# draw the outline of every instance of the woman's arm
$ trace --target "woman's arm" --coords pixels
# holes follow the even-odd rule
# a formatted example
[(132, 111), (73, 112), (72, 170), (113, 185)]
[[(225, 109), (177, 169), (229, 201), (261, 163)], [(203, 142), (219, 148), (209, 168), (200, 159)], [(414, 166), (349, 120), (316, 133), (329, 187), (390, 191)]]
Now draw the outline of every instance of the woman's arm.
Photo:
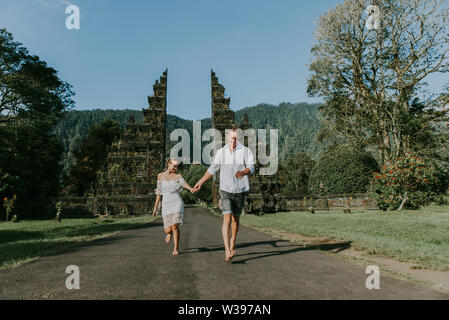
[(161, 199), (161, 195), (159, 194), (157, 194), (155, 203), (153, 212), (153, 216), (156, 216), (157, 212), (157, 209), (159, 205)]
[(159, 205), (161, 200), (162, 194), (161, 176), (161, 174), (158, 174), (157, 176), (156, 191), (155, 189), (156, 195), (156, 199), (154, 208), (153, 212), (153, 216), (156, 216)]
[(192, 193), (194, 193), (194, 189), (186, 182), (184, 180), (183, 187), (188, 190)]
[(194, 193), (194, 189), (188, 184), (182, 176), (183, 175), (179, 175), (180, 182), (178, 186), (180, 192), (181, 191), (183, 187), (184, 188), (188, 190), (192, 193)]

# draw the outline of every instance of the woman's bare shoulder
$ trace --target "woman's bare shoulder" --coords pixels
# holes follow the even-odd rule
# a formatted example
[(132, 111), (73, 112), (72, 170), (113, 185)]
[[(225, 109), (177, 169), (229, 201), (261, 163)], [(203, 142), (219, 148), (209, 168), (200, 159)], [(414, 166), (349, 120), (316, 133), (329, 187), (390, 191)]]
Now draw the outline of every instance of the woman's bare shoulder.
[(159, 180), (163, 179), (165, 175), (164, 172), (160, 172), (162, 173), (158, 173), (157, 176), (157, 180)]

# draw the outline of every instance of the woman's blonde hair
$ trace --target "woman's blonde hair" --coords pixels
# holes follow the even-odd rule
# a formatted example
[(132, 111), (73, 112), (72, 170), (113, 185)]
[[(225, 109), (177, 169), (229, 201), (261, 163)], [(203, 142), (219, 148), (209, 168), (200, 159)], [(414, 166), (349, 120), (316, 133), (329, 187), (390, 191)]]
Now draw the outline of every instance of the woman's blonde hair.
[(169, 166), (172, 161), (176, 161), (180, 162), (178, 164), (178, 170), (182, 171), (183, 169), (183, 165), (182, 161), (177, 161), (179, 160), (172, 158), (170, 158), (166, 161), (165, 170), (167, 170)]

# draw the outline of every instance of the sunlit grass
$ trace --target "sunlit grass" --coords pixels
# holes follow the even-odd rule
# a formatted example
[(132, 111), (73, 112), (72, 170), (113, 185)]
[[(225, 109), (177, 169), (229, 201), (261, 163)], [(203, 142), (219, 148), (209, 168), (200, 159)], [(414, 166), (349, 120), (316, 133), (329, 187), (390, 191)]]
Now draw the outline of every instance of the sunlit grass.
[(347, 215), (341, 211), (319, 212), (312, 214), (305, 212), (285, 212), (274, 214), (266, 214), (262, 216), (248, 215), (242, 216), (241, 221), (246, 225), (278, 229), (296, 233), (306, 236), (322, 236), (345, 241), (352, 241), (352, 245), (358, 248), (399, 260), (415, 262), (424, 267), (439, 270), (449, 270), (449, 206), (435, 206), (415, 211), (411, 210), (385, 212), (368, 210), (356, 210)]
[(60, 222), (52, 220), (21, 221), (17, 223), (7, 222), (0, 222), (0, 269), (14, 267), (27, 262), (32, 261), (42, 256), (56, 254), (75, 246), (108, 236), (118, 231), (140, 227), (149, 222), (155, 219), (149, 216), (139, 216), (141, 217), (123, 218), (97, 219), (64, 219)]

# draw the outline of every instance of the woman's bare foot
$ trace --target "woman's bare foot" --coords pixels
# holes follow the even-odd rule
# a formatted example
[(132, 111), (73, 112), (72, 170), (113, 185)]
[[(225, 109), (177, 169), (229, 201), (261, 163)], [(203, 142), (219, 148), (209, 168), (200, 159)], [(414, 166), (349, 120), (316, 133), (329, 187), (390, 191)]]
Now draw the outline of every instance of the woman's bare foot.
[(233, 258), (235, 256), (236, 250), (235, 249), (231, 249), (230, 252), (230, 256)]
[(179, 251), (175, 250), (172, 252), (173, 257), (174, 256), (178, 256), (179, 255)]
[(170, 242), (171, 238), (171, 233), (167, 234), (165, 238), (165, 242), (168, 244)]
[(227, 253), (226, 252), (225, 261), (228, 262), (233, 258), (233, 254), (232, 256), (231, 252)]

